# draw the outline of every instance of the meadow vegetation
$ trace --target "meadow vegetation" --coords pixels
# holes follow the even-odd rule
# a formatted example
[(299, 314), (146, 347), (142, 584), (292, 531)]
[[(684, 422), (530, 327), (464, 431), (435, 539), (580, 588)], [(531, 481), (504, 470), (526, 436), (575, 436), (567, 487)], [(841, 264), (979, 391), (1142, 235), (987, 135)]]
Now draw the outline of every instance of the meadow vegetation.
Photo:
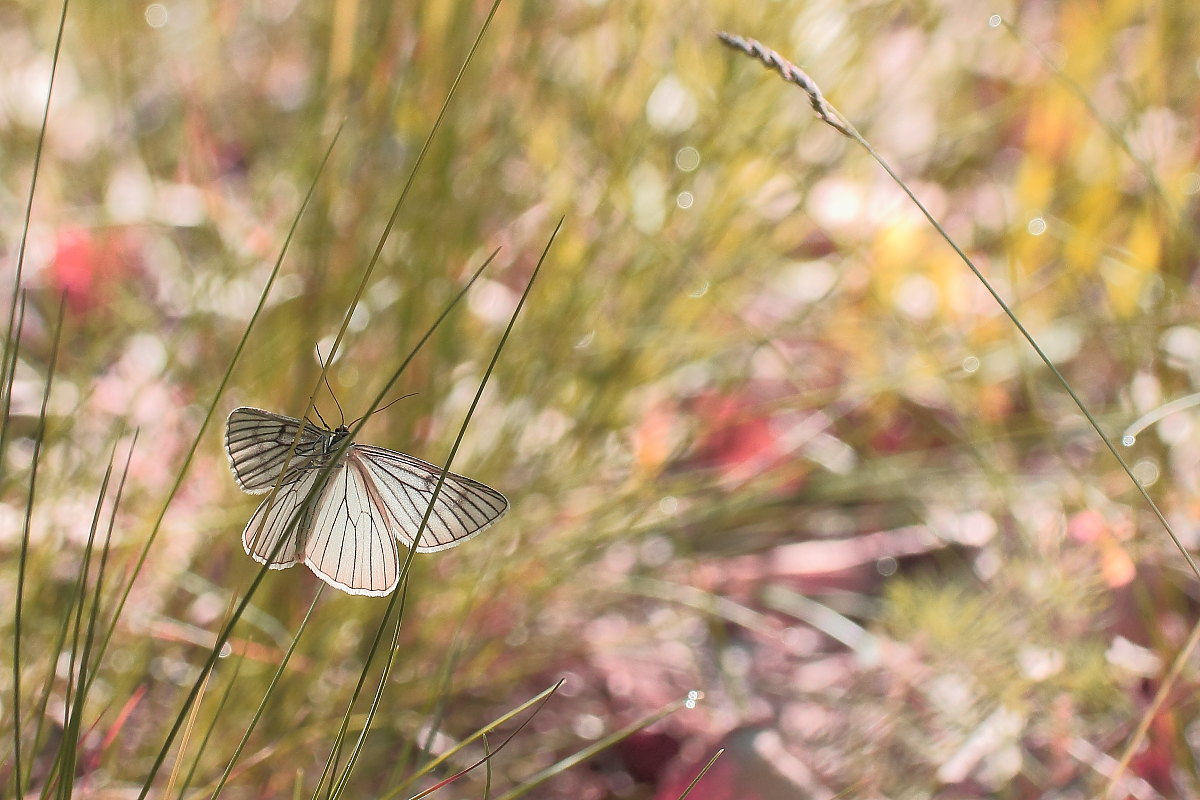
[[(1199, 573), (1189, 559), (1200, 511), (1200, 304), (1196, 303), (1200, 5), (1065, 1), (992, 10), (962, 3), (462, 2), (306, 4), (283, 0), (109, 4), (73, 0), (70, 6), (0, 1), (0, 261), (12, 304), (0, 395), (0, 639), (0, 797), (412, 797), (467, 769), (432, 797), (694, 798), (1197, 797)], [(338, 420), (331, 389), (350, 420), (404, 393), (414, 394), (368, 419), (358, 438), (444, 464), (504, 491), (512, 506), (499, 525), (459, 548), (416, 558), (393, 598), (348, 597), (301, 568), (266, 572), (243, 554), (239, 534), (257, 502), (236, 490), (221, 443), (225, 415), (241, 404)], [(804, 91), (717, 40), (718, 29), (756, 38), (801, 66), (850, 125), (842, 132), (820, 120)]]

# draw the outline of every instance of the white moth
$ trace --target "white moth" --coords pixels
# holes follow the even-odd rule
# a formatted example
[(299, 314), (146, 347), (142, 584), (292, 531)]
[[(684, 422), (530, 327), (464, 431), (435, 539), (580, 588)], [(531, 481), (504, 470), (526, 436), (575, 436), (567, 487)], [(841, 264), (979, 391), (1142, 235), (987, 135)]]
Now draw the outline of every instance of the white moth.
[[(377, 596), (390, 594), (398, 585), (399, 543), (410, 548), (429, 505), (442, 468), (405, 454), (378, 447), (354, 444), (346, 447), (315, 498), (302, 510), (322, 471), (349, 432), (345, 424), (332, 431), (313, 423), (254, 408), (236, 408), (228, 418), (225, 443), (231, 470), (241, 490), (254, 495), (269, 492), (283, 473), (280, 489), (273, 500), (263, 502), (250, 518), (241, 538), (248, 556), (277, 570), (304, 563), (322, 580), (350, 594)], [(415, 550), (422, 553), (448, 549), (480, 533), (503, 515), (509, 506), (504, 496), (486, 485), (453, 473), (447, 473)], [(299, 440), (290, 460), (286, 457), (299, 432)]]

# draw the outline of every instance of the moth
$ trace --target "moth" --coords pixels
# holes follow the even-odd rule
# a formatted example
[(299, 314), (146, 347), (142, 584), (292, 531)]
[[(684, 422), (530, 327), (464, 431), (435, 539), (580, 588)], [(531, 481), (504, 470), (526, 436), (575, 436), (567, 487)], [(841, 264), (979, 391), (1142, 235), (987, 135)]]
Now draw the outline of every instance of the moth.
[[(399, 582), (400, 546), (410, 549), (432, 500), (428, 521), (415, 547), (417, 552), (434, 552), (451, 548), (479, 534), (505, 514), (509, 503), (501, 493), (473, 479), (448, 472), (435, 501), (432, 495), (443, 468), (394, 450), (354, 443), (342, 445), (350, 430), (344, 423), (332, 431), (322, 425), (255, 408), (241, 407), (229, 414), (224, 443), (237, 486), (249, 494), (269, 493), (282, 474), (281, 486), (273, 499), (265, 500), (252, 515), (241, 537), (248, 556), (276, 570), (303, 563), (325, 582), (353, 595), (383, 596), (393, 592)], [(322, 486), (317, 484), (323, 470), (333, 459), (337, 460)], [(299, 441), (288, 459), (298, 433)]]

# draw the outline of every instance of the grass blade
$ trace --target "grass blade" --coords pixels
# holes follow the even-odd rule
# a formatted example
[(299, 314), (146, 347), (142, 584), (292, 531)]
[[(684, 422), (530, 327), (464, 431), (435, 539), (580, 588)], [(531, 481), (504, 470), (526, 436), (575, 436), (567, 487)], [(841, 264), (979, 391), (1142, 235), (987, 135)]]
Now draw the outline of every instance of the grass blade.
[(680, 796), (678, 800), (684, 800), (725, 751), (722, 747), (712, 757), (689, 784)]
[(102, 658), (110, 642), (119, 619), (137, 578), (146, 560), (150, 549), (157, 537), (168, 510), (177, 495), (225, 389), (228, 385), (234, 368), (239, 361), (253, 328), (261, 315), (304, 212), (309, 206), (319, 179), (342, 132), (340, 124), (333, 136), (319, 165), (314, 174), (304, 198), (294, 217), (271, 273), (261, 293), (256, 307), (235, 349), (228, 366), (209, 404), (204, 418), (195, 436), (139, 555), (130, 571), (130, 576), (121, 595), (100, 648), (98, 658)]
[(325, 587), (323, 582), (319, 587), (289, 647), (276, 670), (252, 718), (211, 795), (212, 800), (216, 800), (232, 773), (247, 743), (262, 715), (308, 624)]
[(519, 786), (500, 796), (497, 800), (514, 800), (523, 796), (557, 775), (594, 756), (639, 731), (644, 729), (695, 701), (691, 697), (674, 701), (655, 712), (599, 740), (592, 745), (535, 774)]
[[(469, 766), (450, 776), (431, 787), (413, 796), (410, 800), (419, 800), (455, 781), (482, 765), (486, 767), (486, 781), (485, 796), (490, 795), (490, 791), (492, 775), (491, 768), (491, 759), (498, 753), (526, 727), (549, 700), (550, 696), (561, 687), (566, 679), (561, 679), (553, 686), (539, 695), (540, 700), (532, 712), (498, 747), (493, 750), (488, 746), (486, 731), (482, 731), (478, 734), (483, 740), (485, 751), (484, 756)], [(522, 707), (527, 707), (533, 704), (531, 700)]]
[(40, 456), (46, 433), (46, 416), (60, 347), (65, 307), (65, 296), (60, 301), (53, 343), (39, 415), (39, 422), (34, 442), (18, 564), (18, 573), (14, 615), (13, 650), (13, 695), (14, 767), (15, 794), (19, 797), (24, 795), (24, 784), (21, 778), (21, 752), (20, 747), (21, 725), (20, 711), (21, 693), (20, 683), (22, 614), (32, 515)]
[[(434, 488), (421, 523), (418, 527), (400, 571), (401, 580), (405, 580), (416, 552), (416, 547), (426, 527), (453, 461), (464, 438), (466, 431), (515, 325), (537, 279), (563, 223), (561, 218), (551, 234), (501, 337), (469, 407)], [(395, 651), (394, 646), (389, 653), (376, 694), (359, 739), (331, 798), (339, 797), (345, 787), (370, 730), (371, 724), (378, 711), (380, 698), (393, 662)], [(369, 657), (363, 671), (369, 667), (370, 661)], [(398, 617), (396, 634), (398, 635), (399, 621)]]
[[(17, 316), (18, 298), (21, 294), (21, 284), (31, 222), (33, 205), (44, 147), (53, 92), (61, 50), (69, 0), (64, 0), (61, 10), (51, 62), (49, 79), (39, 132), (36, 142), (31, 179), (26, 204), (21, 236), (18, 249), (12, 296), (7, 324), (4, 355), (4, 365), (8, 369), (10, 358), (15, 364), (16, 348), (11, 346), (14, 335), (14, 321)], [(9, 398), (5, 397), (6, 412)], [(7, 412), (4, 423), (7, 424)]]
[(485, 738), (487, 734), (535, 705), (542, 704), (563, 685), (565, 679), (561, 679), (556, 683), (482, 727), (426, 764), (381, 798), (381, 800), (394, 800), (410, 785), (453, 757), (476, 740)]
[(836, 130), (861, 145), (884, 170), (909, 198), (939, 235), (954, 251), (998, 305), (1006, 316), (1063, 388), (1123, 470), (1170, 538), (1195, 576), (1200, 579), (1200, 569), (1166, 518), (1098, 422), (1060, 371), (991, 283), (890, 165), (850, 123), (825, 100), (816, 83), (800, 69), (776, 52), (754, 40), (722, 32), (717, 35), (724, 44), (759, 60), (766, 66), (777, 71), (784, 79), (801, 87), (808, 95), (812, 106), (820, 118)]

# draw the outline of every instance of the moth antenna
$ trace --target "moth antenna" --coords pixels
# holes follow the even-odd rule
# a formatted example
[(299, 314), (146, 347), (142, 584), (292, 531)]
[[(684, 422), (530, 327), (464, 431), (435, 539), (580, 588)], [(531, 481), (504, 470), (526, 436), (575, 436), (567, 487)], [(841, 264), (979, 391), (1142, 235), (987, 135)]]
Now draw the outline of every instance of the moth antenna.
[[(401, 396), (388, 403), (384, 406), (375, 410), (375, 414), (380, 413), (401, 400), (418, 395), (418, 392), (413, 392)], [(353, 425), (363, 418), (360, 417), (348, 424)]]
[[(317, 353), (319, 361), (323, 364), (323, 370), (322, 377), (327, 388), (339, 412), (340, 426), (345, 426), (345, 421), (344, 414), (337, 397), (328, 379), (328, 370), (329, 364), (324, 364), (319, 348), (319, 344), (313, 344)], [(326, 423), (325, 427), (329, 427)]]

